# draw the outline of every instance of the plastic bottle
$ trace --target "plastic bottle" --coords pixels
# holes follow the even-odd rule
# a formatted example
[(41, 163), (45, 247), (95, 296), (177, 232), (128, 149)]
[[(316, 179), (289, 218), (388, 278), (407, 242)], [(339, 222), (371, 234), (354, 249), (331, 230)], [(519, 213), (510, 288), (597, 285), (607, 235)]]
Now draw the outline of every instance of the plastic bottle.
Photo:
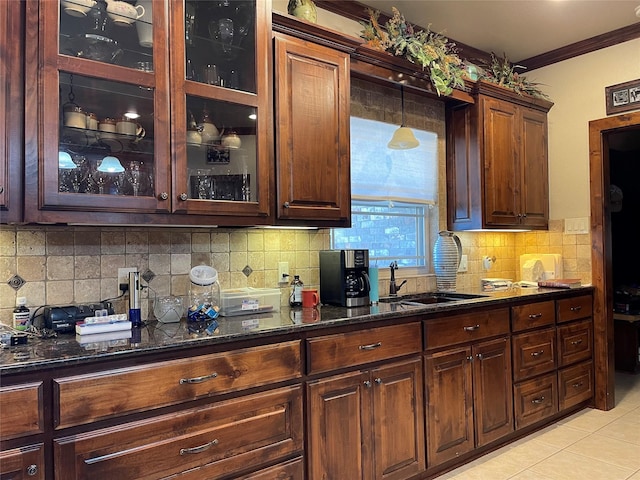
[(299, 275), (294, 275), (294, 279), (291, 283), (291, 293), (289, 301), (291, 307), (302, 306), (302, 290), (304, 286), (303, 282), (300, 280)]
[(15, 329), (20, 330), (26, 330), (28, 327), (30, 316), (30, 310), (26, 306), (26, 297), (17, 297), (16, 302), (16, 307), (13, 311), (13, 325)]
[(218, 317), (218, 313), (220, 309), (220, 286), (218, 282), (218, 272), (212, 267), (204, 265), (191, 268), (190, 274), (191, 286), (190, 284), (189, 295), (190, 299), (187, 319), (190, 324), (190, 329), (200, 330), (204, 331), (210, 323)]

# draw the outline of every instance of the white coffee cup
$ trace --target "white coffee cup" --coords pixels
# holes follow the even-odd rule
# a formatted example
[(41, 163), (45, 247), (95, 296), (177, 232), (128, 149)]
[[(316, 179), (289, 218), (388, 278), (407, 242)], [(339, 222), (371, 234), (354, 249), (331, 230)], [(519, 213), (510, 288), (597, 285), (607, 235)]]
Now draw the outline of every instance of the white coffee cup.
[(96, 5), (96, 0), (61, 0), (61, 7), (65, 13), (75, 17), (86, 17), (87, 13)]
[(122, 117), (124, 118), (118, 120), (116, 124), (116, 133), (124, 135), (134, 137), (142, 138), (146, 133), (144, 129), (141, 125), (126, 117)]
[(119, 0), (107, 0), (107, 14), (115, 24), (122, 26), (130, 26), (135, 21), (144, 15), (146, 9), (141, 5), (134, 6), (126, 2)]
[(153, 48), (153, 19), (152, 0), (138, 0), (135, 7), (141, 6), (145, 13), (137, 19), (136, 28), (140, 46), (147, 48)]

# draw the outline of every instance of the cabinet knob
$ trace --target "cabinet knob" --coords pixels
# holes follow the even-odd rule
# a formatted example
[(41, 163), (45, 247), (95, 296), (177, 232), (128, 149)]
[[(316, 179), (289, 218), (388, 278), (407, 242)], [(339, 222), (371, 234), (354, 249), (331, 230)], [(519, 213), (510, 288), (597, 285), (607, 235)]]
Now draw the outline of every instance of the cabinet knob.
[(34, 464), (27, 466), (26, 471), (27, 475), (30, 476), (35, 476), (38, 472), (38, 466)]
[(365, 387), (370, 388), (372, 384), (371, 381), (368, 380), (363, 382)]
[(159, 194), (159, 199), (162, 200), (166, 200), (170, 197), (169, 196), (167, 192), (163, 192)]
[(179, 195), (179, 199), (182, 201), (186, 201), (188, 199), (188, 195), (186, 193), (182, 193)]
[(380, 378), (375, 378), (374, 380), (376, 384), (380, 385), (381, 383), (382, 385), (382, 379)]
[(289, 202), (284, 202), (283, 206), (285, 207), (283, 208), (289, 208), (290, 206)]

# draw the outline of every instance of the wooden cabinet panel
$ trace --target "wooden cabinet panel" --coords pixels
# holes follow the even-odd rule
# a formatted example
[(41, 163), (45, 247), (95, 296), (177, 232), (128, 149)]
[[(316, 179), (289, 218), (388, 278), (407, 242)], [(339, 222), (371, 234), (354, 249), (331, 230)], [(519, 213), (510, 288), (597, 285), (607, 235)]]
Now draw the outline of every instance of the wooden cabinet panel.
[(547, 228), (549, 215), (548, 166), (547, 114), (538, 110), (523, 107), (521, 115), (521, 127), (522, 131), (520, 144), (521, 152), (521, 177), (520, 181), (521, 189), (521, 224), (525, 226)]
[(54, 439), (54, 465), (56, 478), (74, 479), (87, 478), (117, 478), (121, 480), (133, 480), (154, 479), (184, 472), (179, 478), (186, 479), (218, 478), (246, 469), (248, 465), (267, 464), (301, 451), (303, 446), (302, 391), (300, 386), (292, 386), (217, 403), (209, 407), (199, 408), (70, 436)]
[(44, 445), (40, 443), (10, 450), (0, 451), (0, 478), (8, 480), (45, 480)]
[(562, 323), (592, 316), (593, 306), (593, 299), (591, 294), (563, 299), (557, 300), (557, 322)]
[(558, 327), (558, 333), (557, 337), (559, 357), (559, 366), (564, 366), (584, 360), (591, 359), (593, 352), (593, 340), (592, 336), (593, 328), (591, 319), (563, 325)]
[(593, 376), (593, 365), (591, 360), (574, 366), (563, 369), (558, 372), (559, 398), (559, 407), (561, 411), (590, 399), (593, 398), (594, 393)]
[(293, 460), (276, 465), (251, 474), (238, 477), (237, 480), (304, 480), (304, 462), (302, 458), (298, 458)]
[(43, 407), (43, 382), (35, 382), (33, 383), (13, 385), (0, 388), (0, 439), (5, 440), (44, 432)]
[(483, 446), (513, 431), (513, 416), (510, 343), (507, 337), (477, 344), (472, 347), (473, 361), (473, 380), (474, 414), (476, 433), (476, 446)]
[(330, 222), (325, 225), (350, 226), (350, 140), (349, 136), (350, 100), (349, 54), (285, 35), (275, 34), (275, 79), (277, 194), (277, 214), (279, 220), (298, 220), (318, 222)]
[(404, 363), (397, 363), (372, 370), (371, 375), (373, 379), (371, 390), (373, 397), (373, 431), (374, 473), (372, 478), (383, 480), (400, 480), (408, 478), (421, 472), (426, 468), (425, 451), (424, 413), (422, 373), (422, 360), (418, 358)]
[(366, 401), (365, 383), (369, 378), (369, 373), (353, 372), (347, 374), (309, 382), (307, 386), (307, 399), (308, 403), (307, 420), (309, 434), (307, 447), (308, 473), (310, 479), (333, 478), (364, 479), (363, 466), (365, 459), (369, 464), (372, 460), (370, 446), (371, 439), (365, 425), (371, 420), (370, 402)]
[(558, 412), (558, 397), (556, 372), (519, 383), (514, 386), (514, 402), (515, 422), (516, 430), (535, 423), (548, 417)]
[(320, 478), (400, 480), (419, 474), (425, 469), (424, 409), (423, 405), (422, 362), (420, 357), (405, 361), (395, 362), (369, 371), (347, 373), (309, 382), (307, 388), (308, 410), (307, 414), (308, 436), (308, 478)]
[[(58, 429), (134, 412), (146, 410), (222, 393), (299, 378), (301, 374), (300, 341), (282, 343), (184, 359), (54, 379), (54, 421)], [(114, 391), (120, 392), (117, 396), (112, 395)]]
[(415, 322), (400, 325), (396, 325), (313, 338), (307, 340), (307, 364), (308, 373), (312, 374), (354, 366), (372, 362), (420, 352), (422, 349), (420, 323)]
[(557, 367), (556, 362), (556, 334), (555, 327), (542, 330), (512, 336), (513, 363), (513, 373), (515, 382), (540, 374), (552, 371)]
[(473, 341), (509, 333), (509, 308), (491, 310), (458, 315), (434, 320), (428, 320), (424, 322), (425, 345), (427, 349), (437, 348), (462, 343)]
[(555, 301), (546, 301), (544, 302), (537, 302), (529, 304), (515, 306), (511, 308), (511, 323), (513, 332), (517, 332), (553, 324), (555, 323)]
[(429, 466), (435, 466), (469, 451), (474, 448), (472, 374), (469, 364), (471, 348), (467, 347), (429, 355), (426, 356), (425, 371), (426, 398), (427, 462)]

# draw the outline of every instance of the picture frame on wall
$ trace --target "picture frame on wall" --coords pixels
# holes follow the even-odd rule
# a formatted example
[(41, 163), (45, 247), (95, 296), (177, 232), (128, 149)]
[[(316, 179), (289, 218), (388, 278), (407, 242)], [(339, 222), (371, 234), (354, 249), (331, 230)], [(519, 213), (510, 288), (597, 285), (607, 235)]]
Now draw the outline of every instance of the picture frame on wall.
[(605, 87), (606, 103), (606, 114), (611, 115), (634, 110), (640, 109), (640, 79)]

